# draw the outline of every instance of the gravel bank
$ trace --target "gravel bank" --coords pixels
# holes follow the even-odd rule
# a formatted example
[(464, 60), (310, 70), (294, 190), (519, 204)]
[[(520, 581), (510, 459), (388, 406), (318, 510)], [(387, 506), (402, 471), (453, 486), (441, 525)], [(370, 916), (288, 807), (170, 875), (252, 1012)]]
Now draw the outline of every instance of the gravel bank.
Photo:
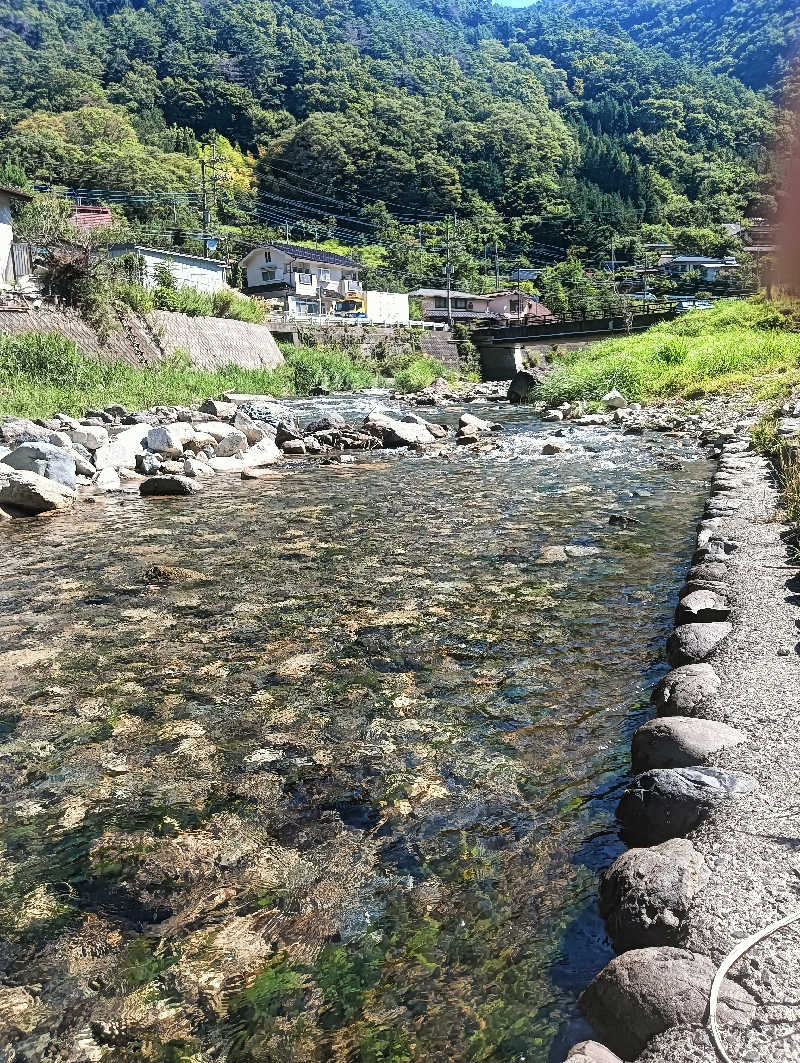
[[(713, 566), (729, 604), (732, 629), (707, 660), (721, 681), (689, 712), (693, 718), (727, 724), (746, 734), (746, 741), (705, 755), (697, 763), (751, 777), (756, 787), (716, 806), (688, 836), (706, 866), (707, 880), (667, 939), (659, 941), (711, 960), (715, 968), (739, 942), (800, 909), (800, 746), (797, 725), (800, 693), (800, 569), (789, 565), (788, 529), (774, 521), (778, 497), (766, 462), (735, 444), (727, 447), (708, 508), (698, 545), (709, 532), (729, 545), (727, 557), (694, 557), (705, 570)], [(754, 1003), (754, 1018), (738, 1022), (720, 1021), (723, 1046), (732, 1060), (787, 1063), (800, 1061), (800, 926), (799, 922), (759, 943), (732, 967), (728, 978)], [(706, 1022), (698, 1017), (667, 1020), (638, 1057), (639, 1063), (715, 1063), (718, 1059)], [(695, 579), (708, 576), (694, 568)], [(634, 963), (646, 963), (644, 953)]]

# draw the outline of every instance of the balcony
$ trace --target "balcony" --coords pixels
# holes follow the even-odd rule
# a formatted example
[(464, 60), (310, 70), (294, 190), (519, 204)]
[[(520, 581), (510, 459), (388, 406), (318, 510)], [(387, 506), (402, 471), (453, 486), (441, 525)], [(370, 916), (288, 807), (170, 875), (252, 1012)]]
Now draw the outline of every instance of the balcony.
[(338, 285), (338, 290), (341, 295), (346, 296), (350, 294), (359, 294), (363, 292), (363, 287), (360, 282), (352, 280), (341, 280)]

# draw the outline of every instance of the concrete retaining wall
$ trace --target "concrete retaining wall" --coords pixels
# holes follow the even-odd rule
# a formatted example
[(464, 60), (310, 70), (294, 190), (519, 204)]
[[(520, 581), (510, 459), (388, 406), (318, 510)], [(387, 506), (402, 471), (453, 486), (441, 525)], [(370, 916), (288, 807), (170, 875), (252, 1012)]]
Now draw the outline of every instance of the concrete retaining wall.
[(283, 362), (283, 357), (271, 332), (266, 326), (227, 319), (193, 317), (166, 311), (153, 311), (147, 315), (147, 322), (160, 347), (167, 356), (178, 350), (187, 350), (193, 364), (202, 369), (213, 370), (232, 364), (246, 368), (274, 368)]

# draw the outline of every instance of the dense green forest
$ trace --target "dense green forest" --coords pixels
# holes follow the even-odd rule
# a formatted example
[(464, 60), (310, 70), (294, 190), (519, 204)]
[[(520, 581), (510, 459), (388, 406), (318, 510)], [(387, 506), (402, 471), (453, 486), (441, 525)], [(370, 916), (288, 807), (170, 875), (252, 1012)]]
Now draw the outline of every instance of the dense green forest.
[[(452, 215), (451, 251), (464, 281), (494, 240), (516, 260), (547, 263), (574, 249), (588, 259), (605, 252), (613, 235), (618, 241), (668, 238), (689, 249), (719, 245), (721, 223), (771, 213), (774, 207), (772, 149), (786, 122), (768, 95), (687, 62), (713, 59), (713, 67), (740, 73), (759, 87), (779, 73), (786, 53), (787, 4), (758, 0), (755, 38), (730, 49), (745, 3), (726, 4), (726, 18), (694, 1), (690, 20), (684, 0), (633, 3), (623, 12), (630, 33), (665, 50), (643, 47), (584, 0), (575, 19), (554, 0), (517, 12), (473, 0), (109, 0), (0, 0), (0, 141), (5, 159), (15, 160), (35, 182), (109, 191), (108, 201), (151, 243), (192, 233), (200, 225), (200, 156), (208, 159), (213, 224), (234, 246), (277, 232), (352, 246), (386, 244), (383, 268), (410, 281), (441, 276), (441, 252)], [(604, 5), (621, 22), (622, 4)]]
[(661, 48), (673, 56), (706, 67), (714, 72), (734, 76), (752, 87), (772, 91), (780, 88), (795, 55), (800, 34), (800, 9), (794, 0), (690, 0), (542, 0), (542, 7), (581, 22), (615, 31), (622, 28), (641, 46)]

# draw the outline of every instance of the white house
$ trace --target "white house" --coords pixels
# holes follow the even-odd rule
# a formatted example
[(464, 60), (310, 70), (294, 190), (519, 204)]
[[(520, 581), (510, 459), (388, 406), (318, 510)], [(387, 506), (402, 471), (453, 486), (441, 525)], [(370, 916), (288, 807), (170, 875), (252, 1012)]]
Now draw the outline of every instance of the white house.
[(281, 300), (285, 311), (292, 316), (323, 315), (341, 313), (341, 304), (348, 301), (348, 296), (360, 296), (363, 290), (359, 280), (359, 264), (353, 259), (326, 251), (283, 243), (274, 243), (252, 249), (239, 262), (245, 273), (245, 290), (248, 294)]
[(27, 265), (21, 266), (18, 249), (27, 245), (14, 245), (12, 217), (11, 207), (13, 202), (23, 202), (31, 200), (32, 196), (26, 192), (9, 186), (0, 185), (0, 287), (12, 287), (21, 279), (20, 268), (24, 274), (30, 273), (29, 258), (29, 250), (26, 259)]
[[(528, 323), (533, 319), (552, 320), (552, 314), (539, 300), (537, 296), (524, 291), (502, 290), (497, 292), (480, 295), (459, 291), (450, 291), (450, 315), (455, 322), (464, 323), (488, 319), (513, 323), (520, 321)], [(423, 317), (427, 320), (448, 320), (448, 294), (446, 289), (420, 288), (411, 292), (409, 296), (420, 299)]]
[(671, 258), (663, 259), (659, 263), (670, 275), (679, 276), (695, 271), (699, 272), (700, 276), (703, 281), (712, 283), (716, 281), (720, 272), (729, 269), (736, 269), (739, 265), (735, 257), (731, 256), (719, 259), (706, 256), (686, 255), (676, 255)]
[(227, 287), (225, 276), (227, 267), (224, 261), (168, 250), (151, 248), (130, 244), (112, 246), (109, 250), (109, 257), (120, 258), (129, 254), (136, 254), (140, 259), (142, 270), (142, 283), (147, 287), (154, 287), (157, 282), (158, 270), (165, 268), (171, 273), (178, 287), (191, 287), (208, 294), (212, 294)]

